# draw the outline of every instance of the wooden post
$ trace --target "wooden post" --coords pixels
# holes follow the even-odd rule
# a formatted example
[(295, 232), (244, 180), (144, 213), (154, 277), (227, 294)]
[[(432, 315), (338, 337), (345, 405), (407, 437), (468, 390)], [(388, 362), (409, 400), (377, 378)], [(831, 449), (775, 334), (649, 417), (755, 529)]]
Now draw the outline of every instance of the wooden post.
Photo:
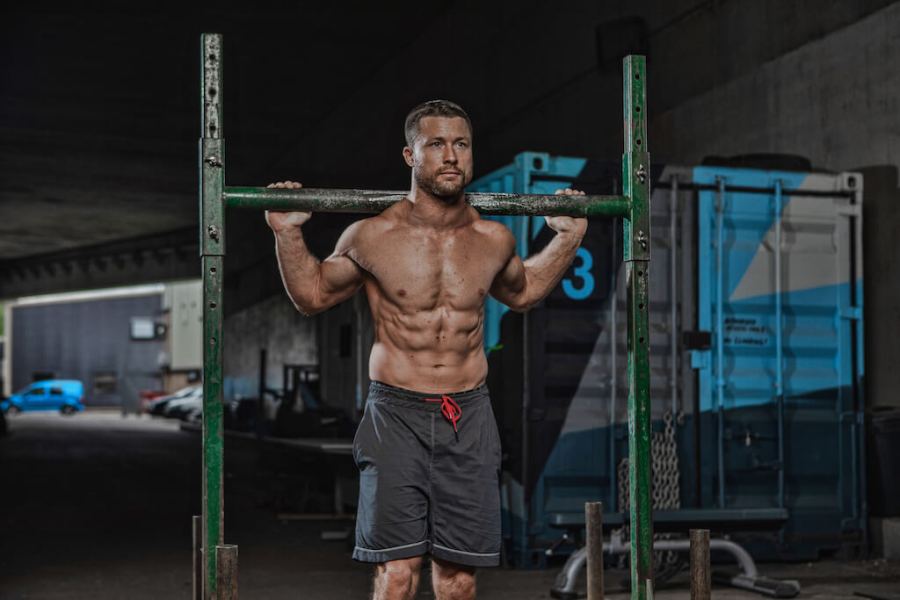
[(587, 573), (587, 600), (603, 600), (603, 541), (602, 518), (602, 502), (586, 502), (585, 506), (586, 534), (586, 551), (587, 561), (586, 565)]
[(226, 545), (217, 545), (216, 550), (217, 594), (217, 600), (237, 600), (238, 596), (238, 547), (235, 545), (228, 544)]
[(202, 600), (203, 586), (203, 545), (202, 541), (203, 537), (203, 525), (202, 516), (195, 514), (192, 518), (192, 535), (193, 545), (192, 549), (193, 563), (192, 590), (192, 600)]
[(711, 582), (710, 569), (709, 530), (701, 529), (691, 529), (690, 534), (690, 558), (691, 580), (691, 600), (711, 600)]

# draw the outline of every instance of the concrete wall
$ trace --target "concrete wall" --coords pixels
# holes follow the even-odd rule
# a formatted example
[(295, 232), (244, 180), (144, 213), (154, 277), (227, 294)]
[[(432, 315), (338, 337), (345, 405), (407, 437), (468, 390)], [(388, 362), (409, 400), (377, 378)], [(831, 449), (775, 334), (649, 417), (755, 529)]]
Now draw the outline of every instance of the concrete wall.
[(898, 3), (759, 66), (753, 70), (695, 96), (653, 117), (651, 133), (657, 133), (655, 152), (691, 164), (710, 154), (791, 153), (809, 157), (815, 167), (838, 171), (866, 165), (900, 164), (900, 73), (896, 68), (896, 58), (900, 53), (900, 7)]
[(368, 371), (369, 358), (374, 337), (372, 318), (364, 293), (360, 291), (352, 299), (321, 314), (319, 318), (319, 351), (321, 375), (320, 388), (324, 402), (331, 406), (341, 408), (350, 416), (360, 416), (366, 399), (369, 382)]
[(226, 401), (232, 399), (237, 395), (254, 397), (258, 396), (260, 352), (264, 347), (267, 352), (267, 387), (280, 390), (283, 384), (282, 365), (287, 364), (318, 364), (318, 352), (316, 318), (308, 318), (296, 311), (286, 295), (282, 293), (229, 316), (225, 321), (224, 348), (225, 394)]

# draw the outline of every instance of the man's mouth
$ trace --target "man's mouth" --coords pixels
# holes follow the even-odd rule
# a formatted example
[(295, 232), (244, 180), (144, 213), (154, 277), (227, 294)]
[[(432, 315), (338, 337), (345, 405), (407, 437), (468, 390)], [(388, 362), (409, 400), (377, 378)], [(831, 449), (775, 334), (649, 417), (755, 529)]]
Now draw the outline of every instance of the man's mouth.
[(441, 172), (440, 175), (461, 175), (461, 172), (457, 171), (443, 171), (445, 172)]

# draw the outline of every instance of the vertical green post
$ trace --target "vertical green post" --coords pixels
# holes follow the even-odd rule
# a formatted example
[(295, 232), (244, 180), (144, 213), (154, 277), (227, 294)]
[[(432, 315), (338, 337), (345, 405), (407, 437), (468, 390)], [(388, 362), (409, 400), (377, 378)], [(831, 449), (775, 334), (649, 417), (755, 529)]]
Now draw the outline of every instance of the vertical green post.
[(217, 583), (216, 548), (224, 543), (223, 522), (223, 359), (222, 353), (223, 313), (224, 207), (223, 201), (224, 181), (224, 149), (222, 135), (222, 36), (218, 34), (202, 34), (201, 41), (202, 85), (201, 90), (201, 131), (199, 164), (200, 176), (200, 251), (203, 274), (203, 334), (204, 338), (203, 401), (203, 488), (202, 493), (203, 599), (215, 600)]
[(651, 469), (650, 388), (649, 350), (650, 340), (648, 321), (649, 298), (650, 222), (650, 169), (647, 149), (645, 56), (626, 56), (623, 63), (624, 101), (624, 121), (623, 192), (630, 200), (630, 217), (623, 220), (624, 259), (626, 263), (627, 295), (627, 342), (629, 463), (631, 594), (632, 599), (644, 600), (653, 597)]

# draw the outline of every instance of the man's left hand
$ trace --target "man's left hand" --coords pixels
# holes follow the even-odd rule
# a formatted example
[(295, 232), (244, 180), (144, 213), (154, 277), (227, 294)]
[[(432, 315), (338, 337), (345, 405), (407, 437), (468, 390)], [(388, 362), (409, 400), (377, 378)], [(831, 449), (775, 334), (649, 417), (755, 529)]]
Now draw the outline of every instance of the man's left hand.
[[(587, 228), (587, 218), (581, 217), (579, 218), (567, 216), (545, 216), (546, 223), (552, 229), (560, 234), (576, 236), (580, 239), (582, 239)], [(565, 189), (556, 190), (555, 195), (570, 195), (584, 196), (585, 192), (566, 188)]]

